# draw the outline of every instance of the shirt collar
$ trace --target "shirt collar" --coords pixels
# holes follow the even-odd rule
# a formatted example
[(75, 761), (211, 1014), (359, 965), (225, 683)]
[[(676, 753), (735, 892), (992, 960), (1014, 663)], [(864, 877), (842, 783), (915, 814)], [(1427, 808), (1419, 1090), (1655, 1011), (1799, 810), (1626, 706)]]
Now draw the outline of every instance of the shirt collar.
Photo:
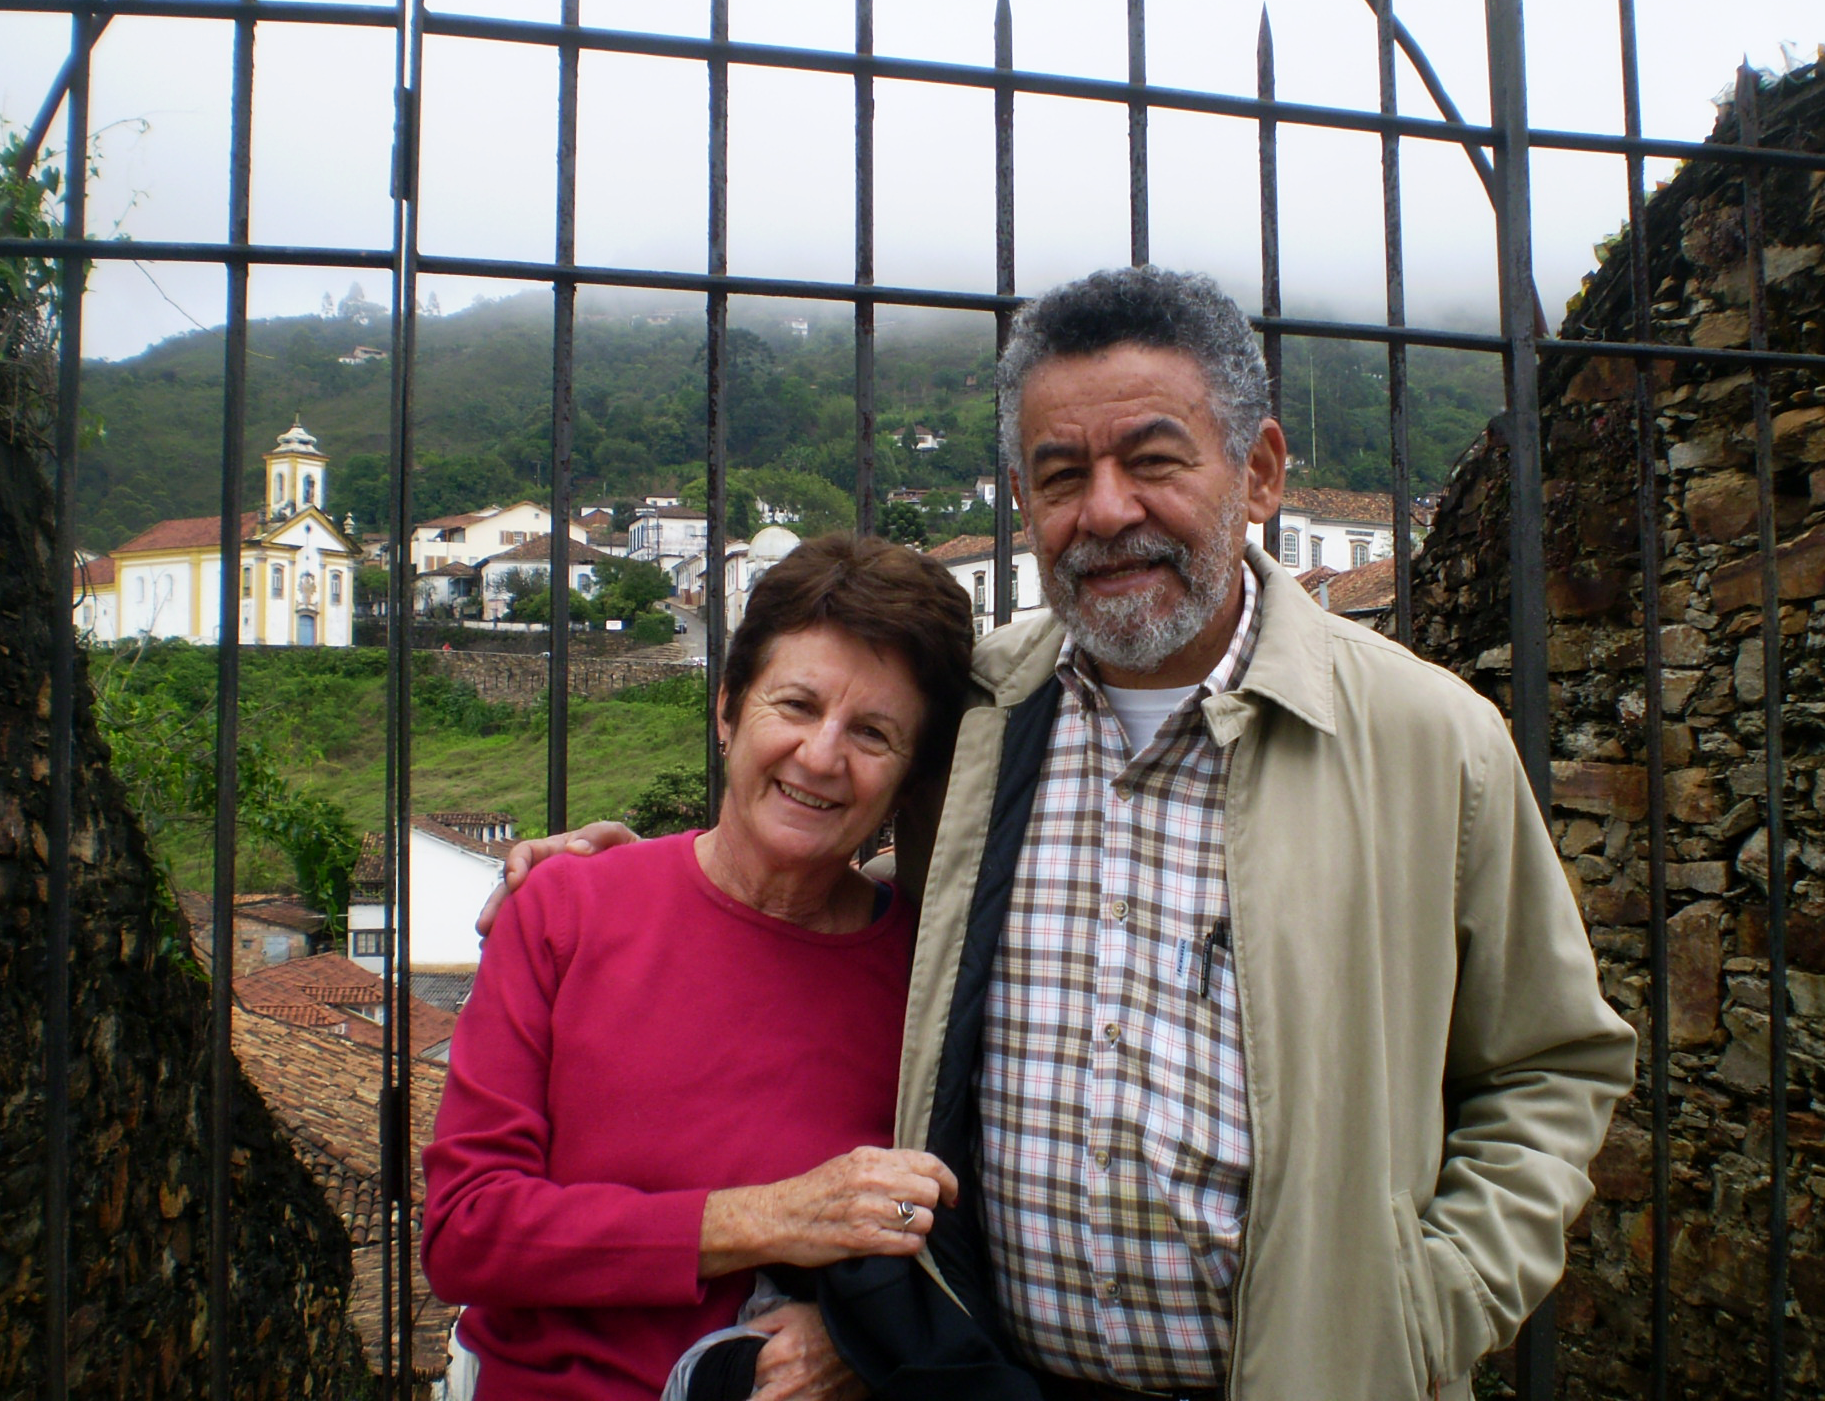
[[(1259, 585), (1253, 568), (1245, 562), (1241, 568), (1244, 595), (1241, 615), (1225, 653), (1201, 684), (1204, 693), (1214, 695), (1235, 689), (1242, 681), (1254, 652), (1260, 630)], [(1058, 658), (1056, 672), (1062, 683), (1086, 707), (1093, 708), (1104, 703), (1101, 684), (1092, 660), (1067, 633)]]

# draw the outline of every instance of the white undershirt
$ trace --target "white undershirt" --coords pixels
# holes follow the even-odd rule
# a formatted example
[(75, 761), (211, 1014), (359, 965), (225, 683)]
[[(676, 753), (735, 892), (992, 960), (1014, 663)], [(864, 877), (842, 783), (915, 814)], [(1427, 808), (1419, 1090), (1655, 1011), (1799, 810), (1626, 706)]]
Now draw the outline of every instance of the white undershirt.
[(1153, 740), (1161, 724), (1176, 711), (1185, 699), (1199, 689), (1200, 683), (1179, 687), (1157, 688), (1123, 688), (1104, 683), (1101, 688), (1128, 741), (1131, 755), (1140, 755)]

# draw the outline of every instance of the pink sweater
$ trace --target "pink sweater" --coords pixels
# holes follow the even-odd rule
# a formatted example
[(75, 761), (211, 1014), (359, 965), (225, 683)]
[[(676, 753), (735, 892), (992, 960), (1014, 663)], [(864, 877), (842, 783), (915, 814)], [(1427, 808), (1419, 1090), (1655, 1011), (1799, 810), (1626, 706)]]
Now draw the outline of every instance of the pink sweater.
[(460, 1334), (483, 1361), (477, 1401), (536, 1397), (652, 1401), (682, 1351), (701, 1334), (729, 1323), (752, 1287), (749, 1273), (699, 1280), (700, 1216), (711, 1189), (786, 1179), (861, 1144), (890, 1144), (914, 917), (903, 898), (863, 932), (821, 936), (760, 914), (722, 894), (701, 874), (687, 833), (584, 858), (561, 856), (539, 864), (493, 926), (472, 997), (458, 1021), (434, 1143), (425, 1150), (424, 1268), (440, 1298), (469, 1305)]

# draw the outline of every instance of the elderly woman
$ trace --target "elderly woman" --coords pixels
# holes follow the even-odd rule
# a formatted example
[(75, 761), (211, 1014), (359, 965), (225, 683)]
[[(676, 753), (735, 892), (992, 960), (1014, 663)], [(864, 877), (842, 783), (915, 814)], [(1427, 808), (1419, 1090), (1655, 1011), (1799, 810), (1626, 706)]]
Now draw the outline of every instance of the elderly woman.
[[(818, 1266), (857, 1256), (916, 1254), (939, 1203), (954, 1200), (956, 1178), (930, 1154), (889, 1150), (914, 918), (903, 897), (858, 872), (851, 859), (918, 775), (942, 774), (965, 690), (972, 632), (967, 596), (936, 562), (879, 540), (830, 535), (803, 545), (762, 578), (730, 648), (717, 709), (728, 782), (715, 828), (634, 844), (590, 860), (559, 856), (540, 865), (500, 912), (457, 1030), (434, 1143), (426, 1151), (425, 1270), (440, 1297), (468, 1304), (461, 1337), (480, 1358), (479, 1401), (524, 1397), (651, 1401), (693, 1339), (733, 1321), (760, 1265)], [(801, 1381), (829, 1382), (827, 1343), (813, 1308), (774, 1314), (755, 1380), (785, 1396)]]

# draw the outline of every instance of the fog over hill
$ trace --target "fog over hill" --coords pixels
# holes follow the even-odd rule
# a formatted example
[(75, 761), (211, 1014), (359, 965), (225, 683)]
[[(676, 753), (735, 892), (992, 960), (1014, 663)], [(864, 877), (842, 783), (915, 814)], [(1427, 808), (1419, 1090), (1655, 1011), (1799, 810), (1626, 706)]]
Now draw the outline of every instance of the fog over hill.
[[(533, 291), (418, 320), (413, 517), (418, 518), (550, 494), (551, 303), (548, 293)], [(575, 340), (574, 499), (634, 498), (701, 480), (705, 453), (703, 299), (693, 295), (588, 289), (580, 295)], [(88, 548), (109, 549), (160, 519), (211, 514), (218, 510), (224, 342), (218, 330), (169, 338), (130, 360), (85, 364), (82, 395), (88, 429), (78, 475), (78, 535)], [(327, 508), (368, 531), (386, 525), (391, 318), (352, 287), (323, 314), (251, 322), (243, 467), (255, 502), (262, 455), (298, 414), (330, 458)], [(851, 317), (847, 306), (740, 299), (731, 304), (729, 462), (757, 490), (801, 482), (823, 521), (837, 524), (854, 485), (854, 359)], [(900, 485), (966, 488), (993, 467), (993, 319), (980, 314), (881, 308), (876, 363), (878, 477), (882, 491)], [(1296, 457), (1313, 467), (1301, 480), (1308, 484), (1383, 489), (1386, 476), (1385, 354), (1377, 347), (1288, 341), (1285, 367), (1286, 427)], [(1412, 354), (1412, 442), (1416, 489), (1436, 483), (1500, 403), (1500, 363), (1489, 356), (1418, 350)], [(936, 450), (913, 451), (913, 429), (942, 436)]]

